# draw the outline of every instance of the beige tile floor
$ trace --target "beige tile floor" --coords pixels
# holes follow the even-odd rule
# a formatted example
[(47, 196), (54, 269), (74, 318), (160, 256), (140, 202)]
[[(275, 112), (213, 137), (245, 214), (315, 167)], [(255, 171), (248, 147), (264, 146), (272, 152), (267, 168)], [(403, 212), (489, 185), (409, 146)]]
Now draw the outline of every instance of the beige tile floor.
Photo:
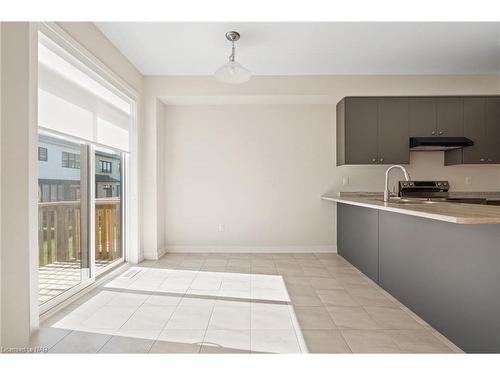
[(50, 353), (396, 353), (450, 353), (461, 351), (337, 254), (302, 254), (168, 254), (157, 261), (146, 261), (131, 269), (139, 272), (131, 277), (117, 276), (42, 322), (40, 331), (32, 337), (31, 345), (48, 347)]

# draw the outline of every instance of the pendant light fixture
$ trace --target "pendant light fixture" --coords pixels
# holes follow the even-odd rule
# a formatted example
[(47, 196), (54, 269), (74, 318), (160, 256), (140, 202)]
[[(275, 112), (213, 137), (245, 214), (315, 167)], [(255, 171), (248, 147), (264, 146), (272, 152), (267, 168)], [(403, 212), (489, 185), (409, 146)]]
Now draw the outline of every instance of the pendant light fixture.
[(229, 61), (215, 72), (215, 78), (220, 81), (226, 83), (237, 84), (245, 82), (251, 79), (251, 72), (236, 61), (235, 60), (235, 42), (240, 39), (240, 34), (235, 31), (230, 31), (225, 34), (227, 40), (231, 42), (231, 53), (229, 57)]

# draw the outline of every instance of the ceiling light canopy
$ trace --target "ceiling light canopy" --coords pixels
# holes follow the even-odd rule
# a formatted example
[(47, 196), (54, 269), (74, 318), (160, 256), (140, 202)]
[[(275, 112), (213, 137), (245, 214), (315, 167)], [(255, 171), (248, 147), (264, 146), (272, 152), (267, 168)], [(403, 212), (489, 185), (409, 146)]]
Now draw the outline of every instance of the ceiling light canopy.
[(231, 53), (229, 57), (229, 61), (215, 72), (215, 78), (220, 81), (227, 83), (236, 84), (243, 83), (251, 79), (251, 72), (236, 61), (235, 60), (235, 42), (240, 39), (240, 34), (235, 31), (230, 31), (225, 34), (227, 40), (231, 41)]

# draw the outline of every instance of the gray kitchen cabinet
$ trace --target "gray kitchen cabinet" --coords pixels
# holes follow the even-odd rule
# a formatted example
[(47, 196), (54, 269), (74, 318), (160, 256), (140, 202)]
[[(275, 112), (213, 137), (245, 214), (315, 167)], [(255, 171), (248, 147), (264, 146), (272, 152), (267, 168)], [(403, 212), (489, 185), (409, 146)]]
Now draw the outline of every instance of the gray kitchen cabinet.
[[(369, 164), (376, 163), (378, 159), (377, 141), (378, 135), (378, 128), (377, 119), (378, 109), (378, 98), (345, 98), (339, 105), (342, 103), (344, 116), (342, 117), (337, 116), (337, 131), (342, 130), (341, 134), (338, 133), (338, 138), (344, 136), (341, 140), (343, 147), (337, 149), (344, 151), (344, 155), (338, 155), (337, 161), (337, 165), (346, 164)], [(336, 114), (339, 115), (339, 110)]]
[(436, 101), (430, 97), (414, 97), (409, 99), (409, 137), (428, 137), (436, 135)]
[(408, 133), (408, 101), (404, 98), (348, 97), (347, 97), (337, 104), (337, 165), (351, 164), (389, 164), (400, 163), (404, 164), (409, 162)]
[(458, 137), (463, 136), (463, 99), (460, 97), (413, 97), (409, 99), (409, 131), (410, 137), (430, 137), (437, 136)]
[(486, 156), (488, 163), (500, 164), (500, 97), (487, 97), (485, 105), (485, 112), (486, 142)]
[(376, 282), (378, 282), (378, 212), (377, 210), (339, 203), (337, 206), (337, 241), (338, 253), (366, 275)]
[(445, 152), (445, 165), (468, 164), (480, 164), (487, 163), (488, 158), (486, 155), (487, 151), (486, 126), (486, 99), (483, 97), (465, 97), (463, 100), (463, 112), (464, 136), (474, 141), (474, 145), (459, 149), (451, 150)]
[(409, 131), (408, 126), (409, 120), (408, 116), (409, 106), (407, 98), (380, 98), (378, 101), (378, 153), (379, 163), (388, 164), (409, 164)]
[(474, 141), (474, 145), (457, 151), (457, 152), (462, 154), (461, 164), (477, 164), (485, 162), (487, 158), (485, 151), (487, 148), (486, 134), (485, 109), (486, 102), (485, 98), (479, 97), (471, 97), (469, 98), (464, 98), (464, 136)]
[(435, 98), (436, 102), (436, 136), (453, 137), (463, 137), (464, 131), (463, 97), (439, 97)]
[(445, 154), (445, 165), (468, 164), (496, 164), (500, 163), (500, 98), (492, 97), (464, 97), (463, 102), (464, 136), (474, 141), (474, 145), (462, 149), (447, 151)]

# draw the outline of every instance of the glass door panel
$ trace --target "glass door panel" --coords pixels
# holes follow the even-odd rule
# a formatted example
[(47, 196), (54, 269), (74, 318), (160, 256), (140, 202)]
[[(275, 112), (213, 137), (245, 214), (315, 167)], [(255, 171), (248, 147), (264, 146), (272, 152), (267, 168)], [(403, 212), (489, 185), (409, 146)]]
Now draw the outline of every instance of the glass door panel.
[(122, 192), (123, 184), (122, 161), (122, 153), (100, 148), (96, 148), (95, 153), (95, 265), (97, 273), (102, 272), (106, 267), (115, 262), (123, 260), (124, 256), (123, 252), (122, 219)]
[(86, 210), (81, 211), (85, 204), (85, 199), (81, 200), (86, 190), (86, 146), (44, 134), (40, 134), (38, 144), (38, 177), (39, 275), (39, 304), (44, 304), (79, 284), (89, 276), (89, 264), (88, 249), (86, 237)]

